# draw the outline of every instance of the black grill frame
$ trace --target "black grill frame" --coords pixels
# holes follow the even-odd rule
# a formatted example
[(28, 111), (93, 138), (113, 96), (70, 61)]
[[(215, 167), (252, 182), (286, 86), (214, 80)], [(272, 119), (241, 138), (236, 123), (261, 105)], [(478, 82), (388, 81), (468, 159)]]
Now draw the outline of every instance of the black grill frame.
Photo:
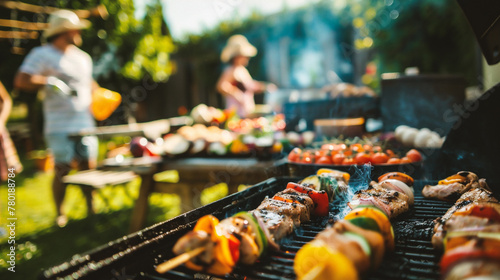
[[(233, 194), (215, 202), (186, 213), (167, 221), (152, 226), (104, 245), (82, 255), (75, 255), (71, 260), (45, 270), (38, 279), (108, 279), (112, 280), (133, 279), (218, 279), (211, 276), (192, 271), (182, 266), (161, 276), (154, 271), (154, 266), (173, 257), (171, 249), (176, 240), (191, 229), (199, 218), (210, 213), (221, 219), (230, 216), (240, 211), (255, 209), (266, 196), (270, 196), (284, 188), (288, 182), (301, 179), (296, 177), (280, 177), (269, 179), (241, 192)], [(415, 204), (412, 210), (393, 222), (396, 238), (396, 249), (394, 253), (386, 256), (379, 270), (371, 273), (367, 279), (439, 279), (439, 255), (434, 251), (430, 242), (432, 234), (432, 220), (444, 214), (452, 205), (451, 203), (429, 200), (422, 197), (421, 192), (423, 186), (431, 182), (417, 180), (414, 185), (415, 193)], [(324, 229), (329, 219), (323, 218), (304, 224), (290, 237), (283, 242), (280, 250), (263, 257), (258, 263), (250, 267), (237, 267), (233, 274), (226, 276), (225, 279), (295, 279), (293, 268), (293, 261), (296, 251), (307, 242), (311, 241), (318, 232)], [(332, 215), (339, 209), (333, 209)]]

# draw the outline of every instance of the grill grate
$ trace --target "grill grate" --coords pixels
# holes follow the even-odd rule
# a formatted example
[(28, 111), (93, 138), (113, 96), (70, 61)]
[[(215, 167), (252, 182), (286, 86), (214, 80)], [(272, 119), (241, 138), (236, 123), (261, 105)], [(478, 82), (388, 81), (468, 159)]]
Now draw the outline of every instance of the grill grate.
[[(297, 180), (297, 178), (273, 178), (251, 188), (157, 225), (98, 249), (83, 256), (79, 256), (71, 262), (55, 267), (44, 272), (41, 279), (54, 279), (68, 275), (72, 275), (70, 279), (143, 279), (155, 280), (176, 279), (219, 279), (219, 278), (192, 271), (183, 266), (177, 268), (162, 275), (155, 273), (154, 266), (172, 257), (171, 248), (178, 238), (192, 228), (198, 218), (207, 214), (213, 214), (219, 218), (224, 218), (242, 210), (255, 209), (266, 195), (271, 195), (282, 189), (287, 182)], [(395, 252), (385, 258), (379, 270), (371, 273), (367, 279), (439, 279), (438, 257), (434, 252), (430, 240), (432, 235), (433, 219), (444, 214), (452, 204), (424, 199), (420, 193), (426, 181), (415, 181), (415, 204), (412, 210), (393, 222), (396, 238)], [(328, 219), (318, 219), (305, 224), (292, 235), (282, 242), (281, 249), (265, 256), (256, 264), (250, 267), (237, 266), (231, 275), (225, 277), (225, 279), (294, 279), (293, 262), (296, 252), (306, 243), (312, 240), (320, 231), (324, 229)]]
[[(395, 252), (387, 257), (382, 264), (383, 269), (375, 272), (369, 279), (439, 279), (439, 270), (438, 266), (439, 256), (436, 256), (430, 241), (433, 225), (432, 220), (446, 212), (451, 204), (438, 201), (429, 201), (421, 196), (420, 192), (425, 182), (417, 181), (415, 186), (416, 192), (414, 209), (410, 212), (393, 223), (397, 240)], [(250, 268), (238, 267), (228, 279), (295, 279), (293, 268), (293, 262), (296, 252), (305, 244), (313, 239), (324, 228), (313, 222), (305, 225), (281, 246), (281, 250), (263, 258), (260, 262)], [(175, 279), (180, 276), (182, 279), (205, 278), (183, 268), (164, 274), (160, 278), (144, 275), (145, 279)]]

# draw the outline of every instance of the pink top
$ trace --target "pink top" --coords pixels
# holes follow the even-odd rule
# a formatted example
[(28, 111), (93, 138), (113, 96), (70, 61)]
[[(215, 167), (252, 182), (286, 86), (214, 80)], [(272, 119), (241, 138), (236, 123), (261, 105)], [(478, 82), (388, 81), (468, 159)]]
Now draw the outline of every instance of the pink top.
[(252, 86), (245, 85), (243, 82), (235, 81), (231, 84), (237, 87), (242, 91), (243, 97), (243, 103), (238, 102), (238, 100), (232, 96), (228, 95), (226, 97), (226, 108), (231, 109), (235, 109), (237, 113), (241, 118), (244, 118), (255, 111), (254, 91), (252, 90)]

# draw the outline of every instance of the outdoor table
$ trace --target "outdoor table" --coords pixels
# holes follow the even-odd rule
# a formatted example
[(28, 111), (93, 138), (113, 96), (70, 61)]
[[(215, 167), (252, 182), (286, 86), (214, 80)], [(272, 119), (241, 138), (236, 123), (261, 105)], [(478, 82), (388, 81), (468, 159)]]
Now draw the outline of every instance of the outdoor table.
[(229, 194), (237, 192), (238, 186), (258, 183), (276, 175), (275, 161), (269, 160), (259, 160), (253, 157), (245, 158), (224, 158), (196, 157), (194, 158), (188, 158), (172, 160), (165, 160), (162, 166), (162, 170), (176, 170), (179, 175), (179, 181), (177, 184), (181, 185), (190, 190), (192, 199), (182, 201), (184, 210), (190, 210), (199, 207), (199, 198), (202, 191), (208, 187), (212, 186), (219, 183), (227, 183)]
[[(184, 158), (141, 157), (139, 158), (113, 158), (104, 160), (97, 169), (101, 170), (132, 171), (141, 177), (141, 183), (138, 197), (135, 203), (130, 224), (130, 232), (134, 232), (143, 228), (147, 216), (149, 195), (154, 192), (167, 193), (177, 193), (181, 199), (181, 211), (186, 212), (200, 206), (200, 194), (205, 189), (219, 183), (227, 183), (229, 194), (236, 192), (239, 185), (245, 184), (255, 184), (271, 177), (279, 176), (280, 170), (276, 161), (272, 160), (260, 160), (254, 157), (224, 157), (212, 158), (208, 157)], [(99, 127), (81, 131), (69, 137), (78, 137), (93, 135), (103, 138), (110, 138), (114, 136), (134, 136), (145, 135), (153, 139), (167, 132), (172, 128), (188, 124), (187, 118), (178, 117), (145, 123)], [(175, 170), (179, 173), (179, 182), (175, 183), (155, 182), (154, 175), (160, 171)]]
[(153, 175), (158, 171), (162, 161), (162, 157), (142, 157), (138, 158), (126, 158), (122, 160), (117, 160), (114, 158), (104, 160), (100, 169), (108, 170), (132, 171), (141, 177), (141, 183), (138, 197), (135, 203), (131, 219), (130, 232), (134, 232), (142, 228), (147, 215), (148, 203), (148, 199), (154, 188), (154, 184)]

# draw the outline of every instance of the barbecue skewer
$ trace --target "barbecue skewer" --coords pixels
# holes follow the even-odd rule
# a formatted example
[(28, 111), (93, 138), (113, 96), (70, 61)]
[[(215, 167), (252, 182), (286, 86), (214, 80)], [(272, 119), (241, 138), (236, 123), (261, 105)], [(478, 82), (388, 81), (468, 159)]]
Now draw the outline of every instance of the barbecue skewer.
[(194, 257), (200, 254), (206, 250), (206, 247), (199, 247), (192, 250), (177, 256), (173, 258), (162, 263), (156, 267), (156, 271), (161, 274), (165, 273), (172, 269), (176, 268), (178, 266), (183, 264)]
[[(427, 196), (424, 189), (423, 194), (427, 197), (451, 201), (458, 195), (461, 195), (452, 207), (442, 216), (434, 220), (435, 225), (432, 240), (435, 250), (444, 251), (440, 261), (441, 279), (449, 280), (472, 279), (497, 279), (500, 275), (500, 237), (500, 204), (491, 191), (487, 184), (485, 179), (480, 179), (473, 172), (462, 171), (458, 173), (440, 181), (437, 186), (426, 186), (428, 193), (433, 194), (432, 190), (438, 190), (437, 195)], [(450, 193), (455, 194), (452, 196), (446, 195)], [(470, 174), (475, 176), (470, 178)], [(448, 196), (441, 196), (443, 194)]]
[[(297, 252), (294, 262), (294, 269), (298, 279), (304, 280), (333, 279), (358, 279), (366, 275), (368, 271), (378, 268), (386, 251), (392, 251), (394, 247), (394, 236), (390, 219), (408, 210), (409, 206), (413, 204), (413, 179), (408, 175), (397, 172), (391, 172), (381, 176), (378, 183), (372, 182), (368, 189), (356, 192), (348, 204), (352, 211), (341, 220), (337, 221), (333, 226), (322, 231), (310, 242), (306, 244)], [(380, 205), (386, 203), (390, 208)], [(361, 205), (368, 201), (369, 205)]]
[[(310, 216), (323, 216), (328, 215), (328, 203), (335, 198), (343, 198), (343, 192), (347, 191), (347, 181), (350, 177), (347, 173), (334, 170), (322, 170), (321, 174), (309, 177), (302, 181), (303, 185), (289, 182), (285, 189), (271, 197), (267, 197), (258, 208), (249, 212), (240, 212), (229, 218), (219, 221), (216, 217), (209, 215), (200, 218), (192, 231), (178, 240), (173, 249), (179, 256), (159, 265), (155, 270), (159, 273), (164, 273), (184, 263), (188, 268), (216, 275), (223, 275), (230, 272), (237, 263), (251, 265), (265, 252), (267, 247), (277, 248), (278, 246), (275, 242), (291, 232), (293, 228), (310, 219)], [(281, 228), (281, 232), (272, 227), (268, 228), (265, 220), (271, 220), (275, 217), (281, 217), (285, 223), (291, 223), (290, 227)], [(203, 259), (203, 263), (211, 263), (208, 267), (196, 261), (198, 256)], [(314, 182), (310, 182), (315, 176), (319, 177)], [(198, 249), (190, 249), (194, 247)], [(203, 255), (199, 256), (204, 251)]]

